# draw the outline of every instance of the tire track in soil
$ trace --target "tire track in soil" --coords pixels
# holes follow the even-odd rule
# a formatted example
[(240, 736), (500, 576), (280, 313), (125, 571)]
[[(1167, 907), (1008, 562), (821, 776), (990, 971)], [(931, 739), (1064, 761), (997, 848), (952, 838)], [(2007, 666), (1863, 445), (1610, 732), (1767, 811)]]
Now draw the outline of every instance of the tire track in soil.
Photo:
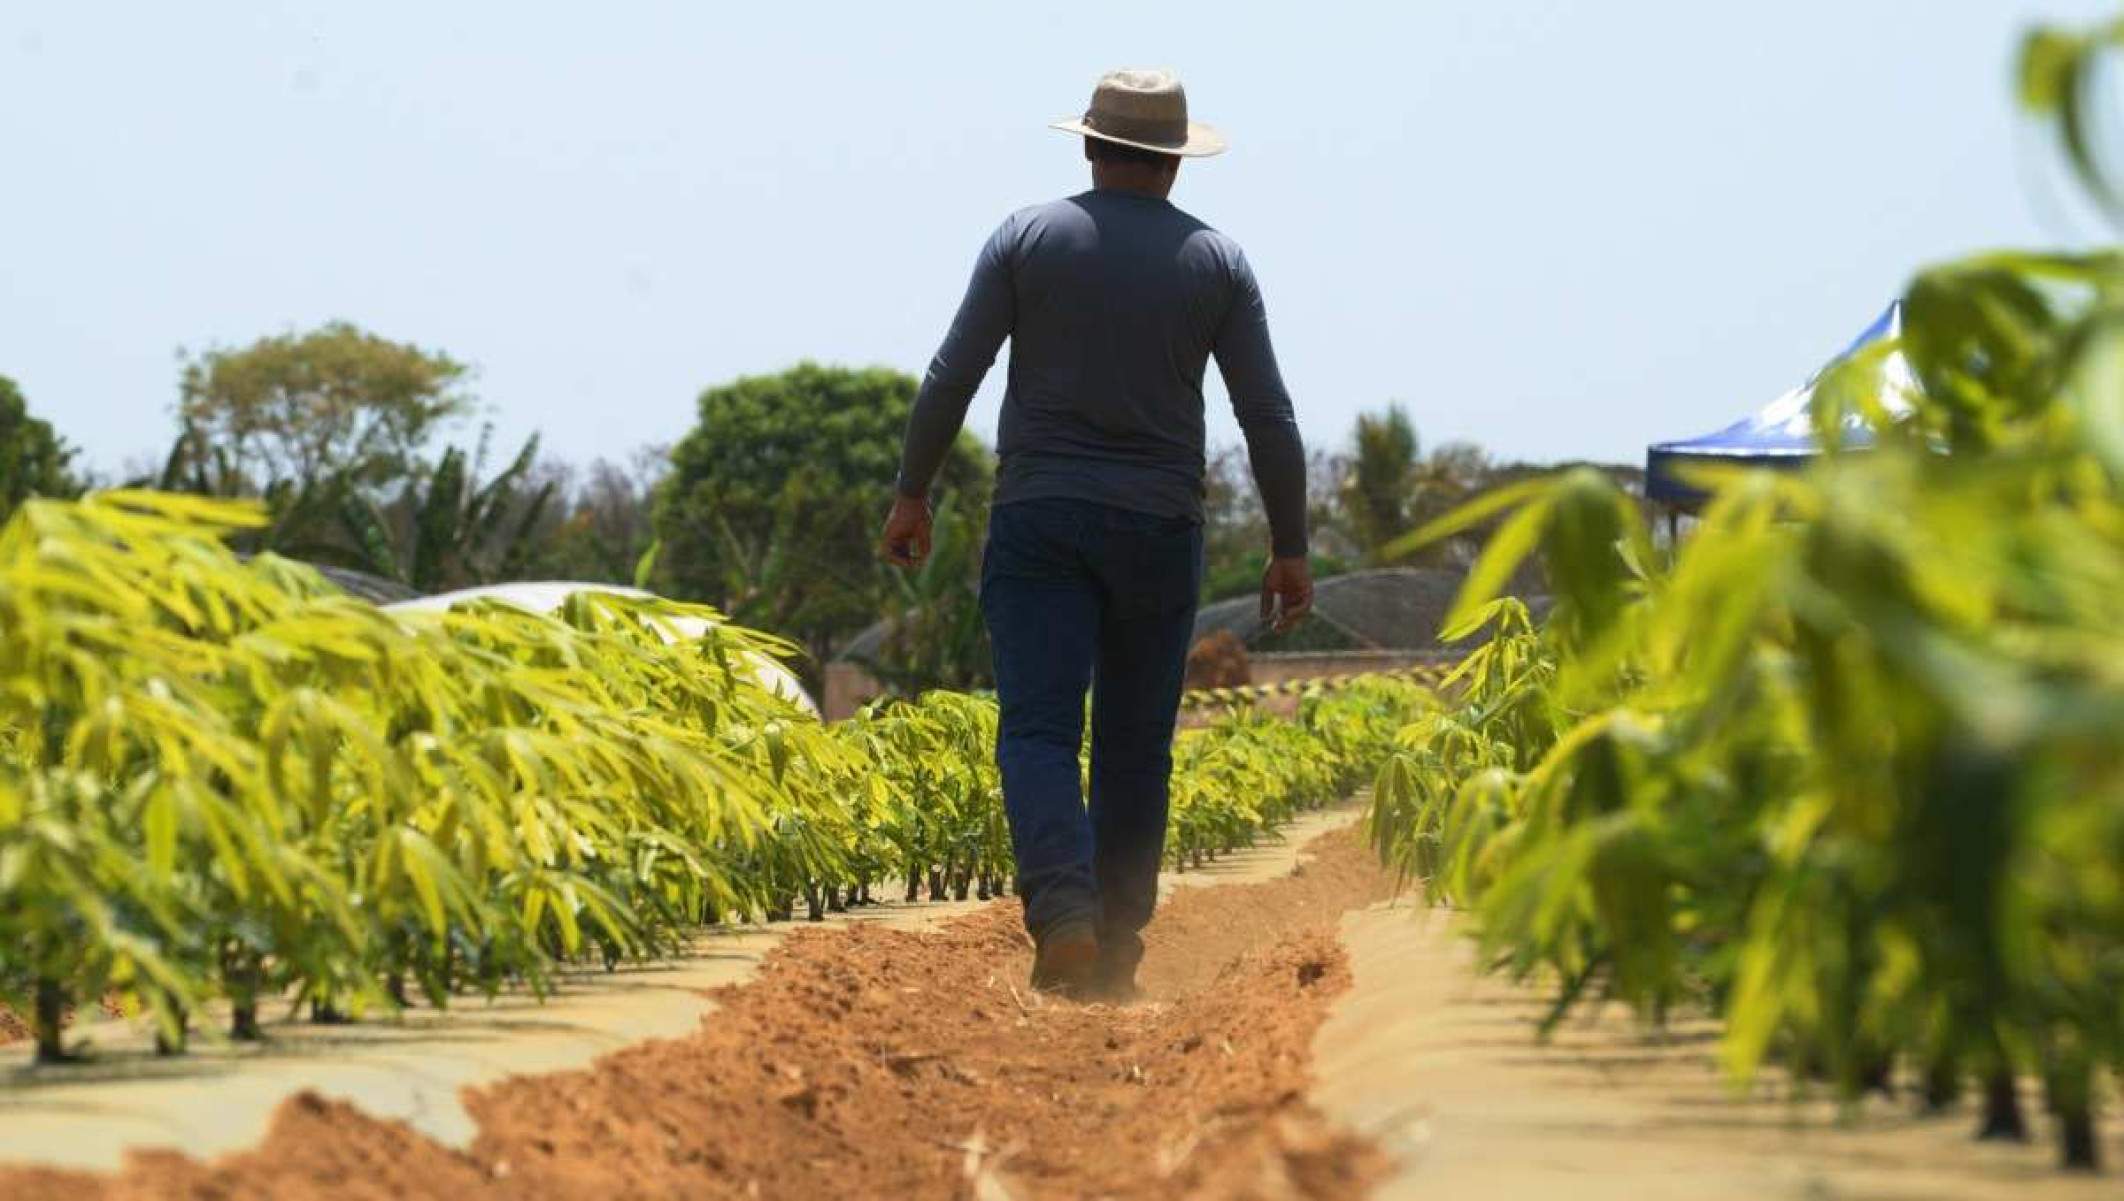
[(694, 1035), (624, 1048), (579, 1071), (513, 1078), (466, 1096), (481, 1133), (463, 1153), (311, 1093), (288, 1100), (260, 1147), (203, 1164), (172, 1152), (136, 1152), (117, 1176), (38, 1170), (0, 1173), (0, 1196), (31, 1201), (167, 1198), (263, 1199), (448, 1197), (453, 1201), (651, 1197), (850, 1199), (1361, 1198), (1388, 1165), (1376, 1147), (1329, 1124), (1304, 1101), (1313, 1034), (1350, 977), (1333, 925), (1340, 913), (1392, 894), (1392, 881), (1348, 829), (1317, 838), (1295, 874), (1266, 882), (1177, 890), (1147, 934), (1144, 1004), (1078, 1006), (1031, 996), (1022, 985), (1030, 958), (1014, 904), (1005, 901), (922, 934), (858, 923), (793, 932), (750, 982), (719, 991), (717, 1008)]

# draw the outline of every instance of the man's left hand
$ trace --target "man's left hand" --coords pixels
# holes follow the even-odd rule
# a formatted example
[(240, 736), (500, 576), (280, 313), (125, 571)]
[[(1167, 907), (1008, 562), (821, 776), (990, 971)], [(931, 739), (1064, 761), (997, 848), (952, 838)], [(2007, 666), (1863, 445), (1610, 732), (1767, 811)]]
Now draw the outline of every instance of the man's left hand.
[(895, 498), (881, 537), (883, 553), (887, 561), (899, 567), (910, 568), (920, 565), (930, 554), (932, 543), (932, 515), (926, 498), (900, 495)]
[(1301, 621), (1311, 609), (1313, 601), (1313, 586), (1308, 559), (1303, 556), (1271, 559), (1264, 574), (1260, 606), (1260, 618), (1277, 633), (1287, 632)]

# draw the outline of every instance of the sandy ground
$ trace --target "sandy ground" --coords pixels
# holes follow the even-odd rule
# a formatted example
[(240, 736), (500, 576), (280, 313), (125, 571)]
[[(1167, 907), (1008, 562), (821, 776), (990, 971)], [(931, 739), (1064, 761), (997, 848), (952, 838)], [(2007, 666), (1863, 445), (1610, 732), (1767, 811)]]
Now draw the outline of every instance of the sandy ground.
[(1469, 945), (1446, 915), (1413, 910), (1405, 904), (1350, 915), (1340, 930), (1355, 980), (1316, 1040), (1314, 1099), (1328, 1115), (1374, 1137), (1398, 1163), (1374, 1196), (1384, 1201), (1541, 1198), (1580, 1201), (1697, 1201), (1860, 1198), (1894, 1201), (1990, 1199), (2060, 1201), (2124, 1195), (2115, 1173), (2124, 1162), (2124, 1123), (2112, 1116), (2103, 1148), (2110, 1175), (2092, 1178), (2058, 1173), (2038, 1097), (2023, 1098), (2040, 1140), (2032, 1146), (1974, 1142), (1972, 1110), (1919, 1118), (1913, 1101), (1873, 1097), (1845, 1121), (1828, 1100), (1796, 1101), (1786, 1081), (1771, 1078), (1743, 1095), (1727, 1085), (1714, 1065), (1717, 1029), (1704, 1021), (1652, 1035), (1614, 1006), (1590, 1022), (1573, 1018), (1547, 1045), (1537, 1044), (1533, 1028), (1546, 1009), (1541, 993), (1475, 974)]
[(1297, 872), (1264, 882), (1180, 890), (1149, 931), (1148, 1000), (1124, 1007), (1046, 1001), (1023, 990), (1029, 953), (1011, 904), (993, 905), (925, 933), (858, 923), (792, 932), (747, 982), (718, 990), (716, 1012), (686, 1037), (640, 1043), (581, 1070), (511, 1078), (465, 1096), (479, 1133), (463, 1151), (347, 1105), (302, 1093), (282, 1106), (259, 1147), (205, 1162), (171, 1153), (136, 1153), (118, 1176), (36, 1169), (0, 1174), (0, 1195), (26, 1199), (109, 1197), (310, 1198), (314, 1197), (593, 1198), (632, 1196), (819, 1198), (1347, 1197), (1360, 1195), (1385, 1162), (1368, 1144), (1332, 1128), (1307, 1101), (1309, 1046), (1349, 973), (1333, 933), (1338, 915), (1387, 895), (1390, 883), (1348, 831), (1324, 836)]

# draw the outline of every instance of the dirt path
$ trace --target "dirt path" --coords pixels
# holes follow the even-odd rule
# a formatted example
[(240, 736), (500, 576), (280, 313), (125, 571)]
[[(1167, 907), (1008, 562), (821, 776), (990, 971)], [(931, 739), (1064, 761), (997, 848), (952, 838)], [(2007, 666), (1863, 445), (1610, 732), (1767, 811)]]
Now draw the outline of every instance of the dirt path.
[(0, 1194), (12, 1198), (580, 1198), (676, 1195), (745, 1198), (1336, 1198), (1360, 1196), (1386, 1165), (1370, 1144), (1332, 1129), (1304, 1100), (1313, 1035), (1350, 976), (1333, 931), (1338, 916), (1387, 895), (1391, 884), (1347, 831), (1321, 838), (1298, 873), (1276, 881), (1179, 890), (1148, 934), (1147, 1003), (1121, 1008), (1046, 1002), (1023, 991), (1029, 955), (1010, 905), (995, 905), (927, 934), (859, 925), (794, 933), (750, 983), (725, 990), (698, 1033), (621, 1050), (586, 1070), (514, 1078), (466, 1097), (481, 1133), (461, 1152), (342, 1104), (304, 1095), (283, 1106), (262, 1146), (204, 1164), (172, 1153), (141, 1153), (116, 1177), (41, 1170), (0, 1174)]

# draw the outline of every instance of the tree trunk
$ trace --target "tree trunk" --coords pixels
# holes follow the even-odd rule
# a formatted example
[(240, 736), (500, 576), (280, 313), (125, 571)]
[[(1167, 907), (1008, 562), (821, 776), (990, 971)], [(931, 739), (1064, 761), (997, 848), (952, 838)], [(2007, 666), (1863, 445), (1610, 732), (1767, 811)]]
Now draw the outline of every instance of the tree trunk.
[(824, 920), (824, 906), (819, 887), (815, 882), (807, 882), (803, 889), (807, 907), (807, 916), (809, 921), (820, 922)]

